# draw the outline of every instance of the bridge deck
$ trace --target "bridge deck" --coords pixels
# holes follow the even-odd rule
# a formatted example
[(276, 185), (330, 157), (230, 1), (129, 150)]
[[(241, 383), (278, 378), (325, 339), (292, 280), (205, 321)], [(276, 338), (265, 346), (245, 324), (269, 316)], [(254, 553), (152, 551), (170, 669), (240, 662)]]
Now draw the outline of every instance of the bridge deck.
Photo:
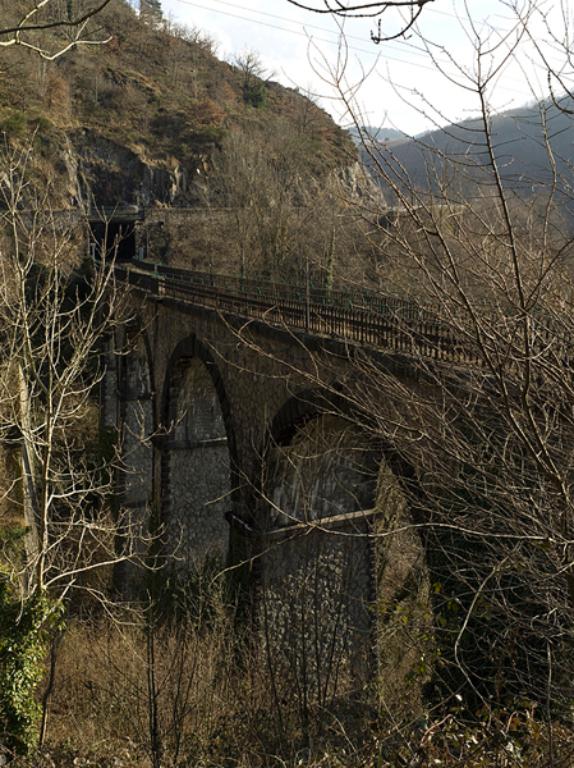
[(355, 342), (361, 345), (439, 360), (455, 362), (476, 362), (477, 358), (467, 341), (464, 345), (455, 332), (447, 323), (436, 320), (430, 312), (412, 302), (365, 293), (350, 293), (297, 289), (289, 286), (199, 272), (134, 261), (130, 265), (124, 264), (116, 266), (117, 277), (159, 300), (168, 299), (184, 304), (213, 309), (225, 314), (260, 320), (271, 325), (304, 332), (315, 336)]
[[(184, 304), (216, 310), (224, 315), (238, 316), (294, 331), (303, 331), (314, 336), (354, 342), (361, 345), (434, 360), (480, 365), (482, 361), (470, 332), (462, 332), (438, 317), (436, 313), (411, 301), (381, 296), (371, 292), (349, 293), (300, 288), (268, 282), (174, 268), (143, 261), (135, 261), (116, 266), (117, 277), (158, 300), (167, 299)], [(558, 338), (551, 328), (540, 326), (536, 333), (539, 348), (557, 345)], [(571, 344), (559, 344), (561, 357), (570, 359)]]

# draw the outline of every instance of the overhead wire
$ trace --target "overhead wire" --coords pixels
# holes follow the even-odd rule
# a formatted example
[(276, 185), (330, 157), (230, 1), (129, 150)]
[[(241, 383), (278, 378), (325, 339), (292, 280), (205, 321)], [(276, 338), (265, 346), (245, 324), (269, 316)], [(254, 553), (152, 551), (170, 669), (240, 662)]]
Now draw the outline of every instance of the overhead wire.
[[(223, 5), (252, 13), (259, 16), (263, 16), (281, 21), (301, 27), (302, 25), (300, 21), (246, 6), (231, 2), (228, 0), (210, 0), (213, 2)], [(343, 31), (342, 27), (335, 30), (322, 26), (305, 22), (304, 29), (312, 29), (326, 33), (340, 36)], [(418, 52), (417, 55), (426, 56), (425, 49), (403, 40), (401, 44)], [(364, 42), (365, 38), (357, 35), (354, 35), (344, 32), (346, 39)], [(398, 44), (391, 41), (386, 45), (392, 44), (395, 46)]]
[[(306, 38), (307, 40), (321, 42), (331, 45), (339, 45), (338, 41), (308, 35), (304, 30), (293, 29), (277, 24), (207, 6), (193, 0), (175, 0), (180, 4), (185, 5), (212, 12), (217, 14), (277, 30), (284, 33)], [(393, 61), (401, 64), (436, 73), (436, 66), (425, 64), (385, 53), (383, 57), (380, 50), (371, 50), (347, 44), (346, 48), (351, 51), (377, 57), (382, 57), (386, 60)], [(293, 24), (298, 23), (287, 18), (241, 5), (234, 4), (232, 6), (251, 13), (286, 21)], [(303, 25), (303, 27), (315, 28), (333, 35), (334, 31), (315, 25)], [(515, 93), (515, 89), (503, 86), (498, 86), (502, 90)], [(232, 4), (224, 0), (211, 0), (228, 6)], [(507, 78), (515, 83), (524, 82), (516, 78)], [(426, 55), (426, 51), (417, 46), (417, 51), (423, 51), (424, 54), (417, 53), (416, 55)], [(461, 76), (458, 71), (454, 76)], [(345, 34), (344, 38), (351, 38)], [(352, 39), (359, 39), (356, 35)]]
[[(248, 6), (239, 4), (230, 0), (210, 0), (218, 4), (248, 12), (257, 16), (262, 16), (309, 29), (313, 29), (322, 32), (339, 36), (343, 33), (346, 40), (357, 40), (362, 43), (366, 39), (362, 36), (354, 35), (347, 32), (340, 26), (336, 30), (306, 22), (302, 24), (300, 20), (292, 19), (282, 15), (272, 13)], [(407, 39), (403, 39), (399, 42), (394, 40), (385, 41), (385, 46), (394, 46), (402, 49), (407, 48), (422, 57), (427, 57), (427, 52), (425, 48), (414, 44)], [(460, 23), (461, 17), (455, 14), (429, 6), (426, 10), (426, 15), (432, 13), (449, 17)], [(492, 14), (486, 18), (496, 18), (512, 22), (517, 20), (498, 14)], [(362, 52), (377, 55), (374, 50), (368, 51), (364, 49), (354, 49)], [(178, 2), (186, 4), (185, 0), (175, 0)], [(280, 28), (285, 31), (290, 31), (282, 27)], [(254, 23), (262, 23), (255, 20)], [(236, 16), (240, 19), (245, 17)]]
[[(326, 43), (330, 45), (338, 45), (337, 41), (316, 37), (311, 38), (304, 31), (292, 29), (268, 22), (262, 21), (230, 12), (217, 9), (206, 6), (192, 0), (176, 0), (178, 3), (226, 16), (280, 31), (285, 33), (299, 36), (307, 39)], [(421, 64), (392, 56), (385, 55), (385, 59), (394, 60), (401, 63), (433, 71), (431, 66)], [(354, 46), (346, 46), (349, 50), (373, 56), (381, 56), (380, 51), (374, 51), (365, 49), (361, 49)]]
[[(210, 11), (222, 15), (274, 29), (279, 31), (332, 45), (338, 45), (338, 42), (318, 37), (310, 37), (305, 31), (292, 29), (280, 25), (274, 24), (227, 11), (225, 11), (203, 5), (193, 0), (175, 0), (180, 4), (186, 5), (200, 9)], [(431, 65), (412, 62), (407, 59), (385, 54), (384, 58), (431, 71), (437, 71)], [(381, 56), (381, 50), (372, 50), (361, 48), (354, 46), (346, 46), (349, 50), (377, 57)], [(266, 13), (243, 7), (243, 9), (256, 14), (272, 15)], [(321, 28), (325, 32), (332, 33), (332, 31)], [(224, 0), (213, 0), (216, 2), (221, 2)], [(312, 27), (309, 25), (302, 25), (305, 27)], [(349, 36), (344, 35), (345, 39)], [(356, 37), (353, 39), (360, 39)]]

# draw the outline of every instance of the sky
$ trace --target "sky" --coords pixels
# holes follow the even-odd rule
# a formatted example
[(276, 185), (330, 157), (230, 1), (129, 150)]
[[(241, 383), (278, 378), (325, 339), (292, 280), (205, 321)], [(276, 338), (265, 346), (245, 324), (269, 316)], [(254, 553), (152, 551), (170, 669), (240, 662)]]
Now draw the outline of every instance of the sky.
[[(498, 63), (503, 58), (513, 37), (504, 40), (517, 21), (509, 0), (436, 0), (425, 8), (417, 29), (406, 39), (374, 45), (370, 37), (376, 23), (368, 19), (348, 19), (344, 25), (345, 44), (341, 48), (341, 30), (334, 18), (297, 8), (284, 0), (162, 0), (163, 14), (177, 22), (201, 29), (218, 43), (218, 57), (230, 60), (247, 52), (257, 52), (270, 78), (308, 93), (342, 125), (351, 124), (351, 116), (333, 86), (338, 61), (346, 60), (343, 91), (352, 96), (359, 123), (398, 129), (413, 135), (440, 125), (474, 116), (478, 110), (477, 96), (464, 87), (468, 82), (459, 67), (471, 74), (475, 68), (474, 42), (476, 34), (489, 35), (490, 43), (500, 43), (493, 60)], [(547, 94), (546, 70), (526, 35), (522, 40), (519, 54), (503, 66), (488, 89), (489, 106), (494, 112), (517, 107)], [(561, 5), (570, 15), (574, 0), (536, 0), (537, 10), (531, 17), (529, 28), (538, 44), (549, 45), (551, 41), (541, 15), (546, 13), (553, 32), (560, 40), (564, 35), (565, 27)], [(399, 28), (400, 19), (393, 10), (384, 20), (384, 31), (393, 32)], [(550, 55), (553, 63), (559, 64), (560, 55), (555, 41)], [(323, 0), (307, 0), (320, 8)], [(437, 73), (437, 63), (445, 70)]]

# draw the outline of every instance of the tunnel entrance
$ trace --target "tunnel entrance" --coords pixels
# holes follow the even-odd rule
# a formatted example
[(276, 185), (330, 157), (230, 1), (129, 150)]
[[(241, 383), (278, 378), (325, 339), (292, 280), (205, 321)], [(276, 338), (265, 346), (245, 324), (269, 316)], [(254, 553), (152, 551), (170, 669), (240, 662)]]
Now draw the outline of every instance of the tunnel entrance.
[(137, 255), (136, 230), (134, 221), (118, 220), (104, 221), (99, 220), (90, 222), (91, 238), (93, 253), (99, 259), (104, 259), (114, 255), (117, 262), (126, 262), (135, 259)]

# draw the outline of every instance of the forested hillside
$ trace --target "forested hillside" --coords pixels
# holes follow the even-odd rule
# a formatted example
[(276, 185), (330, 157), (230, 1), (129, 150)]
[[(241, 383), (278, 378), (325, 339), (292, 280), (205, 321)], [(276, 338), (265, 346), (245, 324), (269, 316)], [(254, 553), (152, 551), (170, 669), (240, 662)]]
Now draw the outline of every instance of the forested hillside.
[[(524, 198), (531, 198), (547, 189), (555, 175), (558, 190), (567, 198), (574, 179), (573, 166), (574, 154), (572, 149), (570, 99), (563, 99), (559, 105), (554, 105), (551, 100), (489, 116), (490, 142), (499, 167), (502, 180), (507, 188), (517, 192)], [(484, 169), (489, 165), (489, 155), (482, 119), (475, 118), (438, 129), (410, 139), (398, 139), (385, 146), (379, 138), (379, 148), (389, 150), (392, 164), (404, 174), (402, 189), (436, 192), (439, 186), (449, 189), (449, 194), (463, 202), (476, 196), (485, 181)], [(378, 137), (374, 136), (376, 154), (376, 143)], [(390, 200), (394, 197), (388, 192)]]
[[(110, 40), (105, 46), (80, 46), (52, 62), (30, 55), (28, 51), (13, 49), (0, 70), (0, 128), (10, 143), (24, 144), (33, 138), (40, 158), (36, 165), (39, 176), (54, 181), (61, 206), (88, 204), (192, 205), (198, 201), (200, 184), (209, 173), (212, 154), (232, 131), (259, 142), (263, 155), (271, 137), (297, 134), (303, 172), (309, 176), (323, 176), (332, 168), (349, 163), (350, 141), (322, 110), (295, 91), (265, 80), (255, 57), (231, 65), (216, 58), (214, 44), (195, 30), (164, 27), (158, 29), (144, 13), (141, 18), (122, 0), (110, 4), (92, 23), (93, 39)], [(0, 7), (3, 19), (17, 18), (24, 5), (5, 0)], [(57, 34), (48, 30), (42, 38), (48, 42)]]

